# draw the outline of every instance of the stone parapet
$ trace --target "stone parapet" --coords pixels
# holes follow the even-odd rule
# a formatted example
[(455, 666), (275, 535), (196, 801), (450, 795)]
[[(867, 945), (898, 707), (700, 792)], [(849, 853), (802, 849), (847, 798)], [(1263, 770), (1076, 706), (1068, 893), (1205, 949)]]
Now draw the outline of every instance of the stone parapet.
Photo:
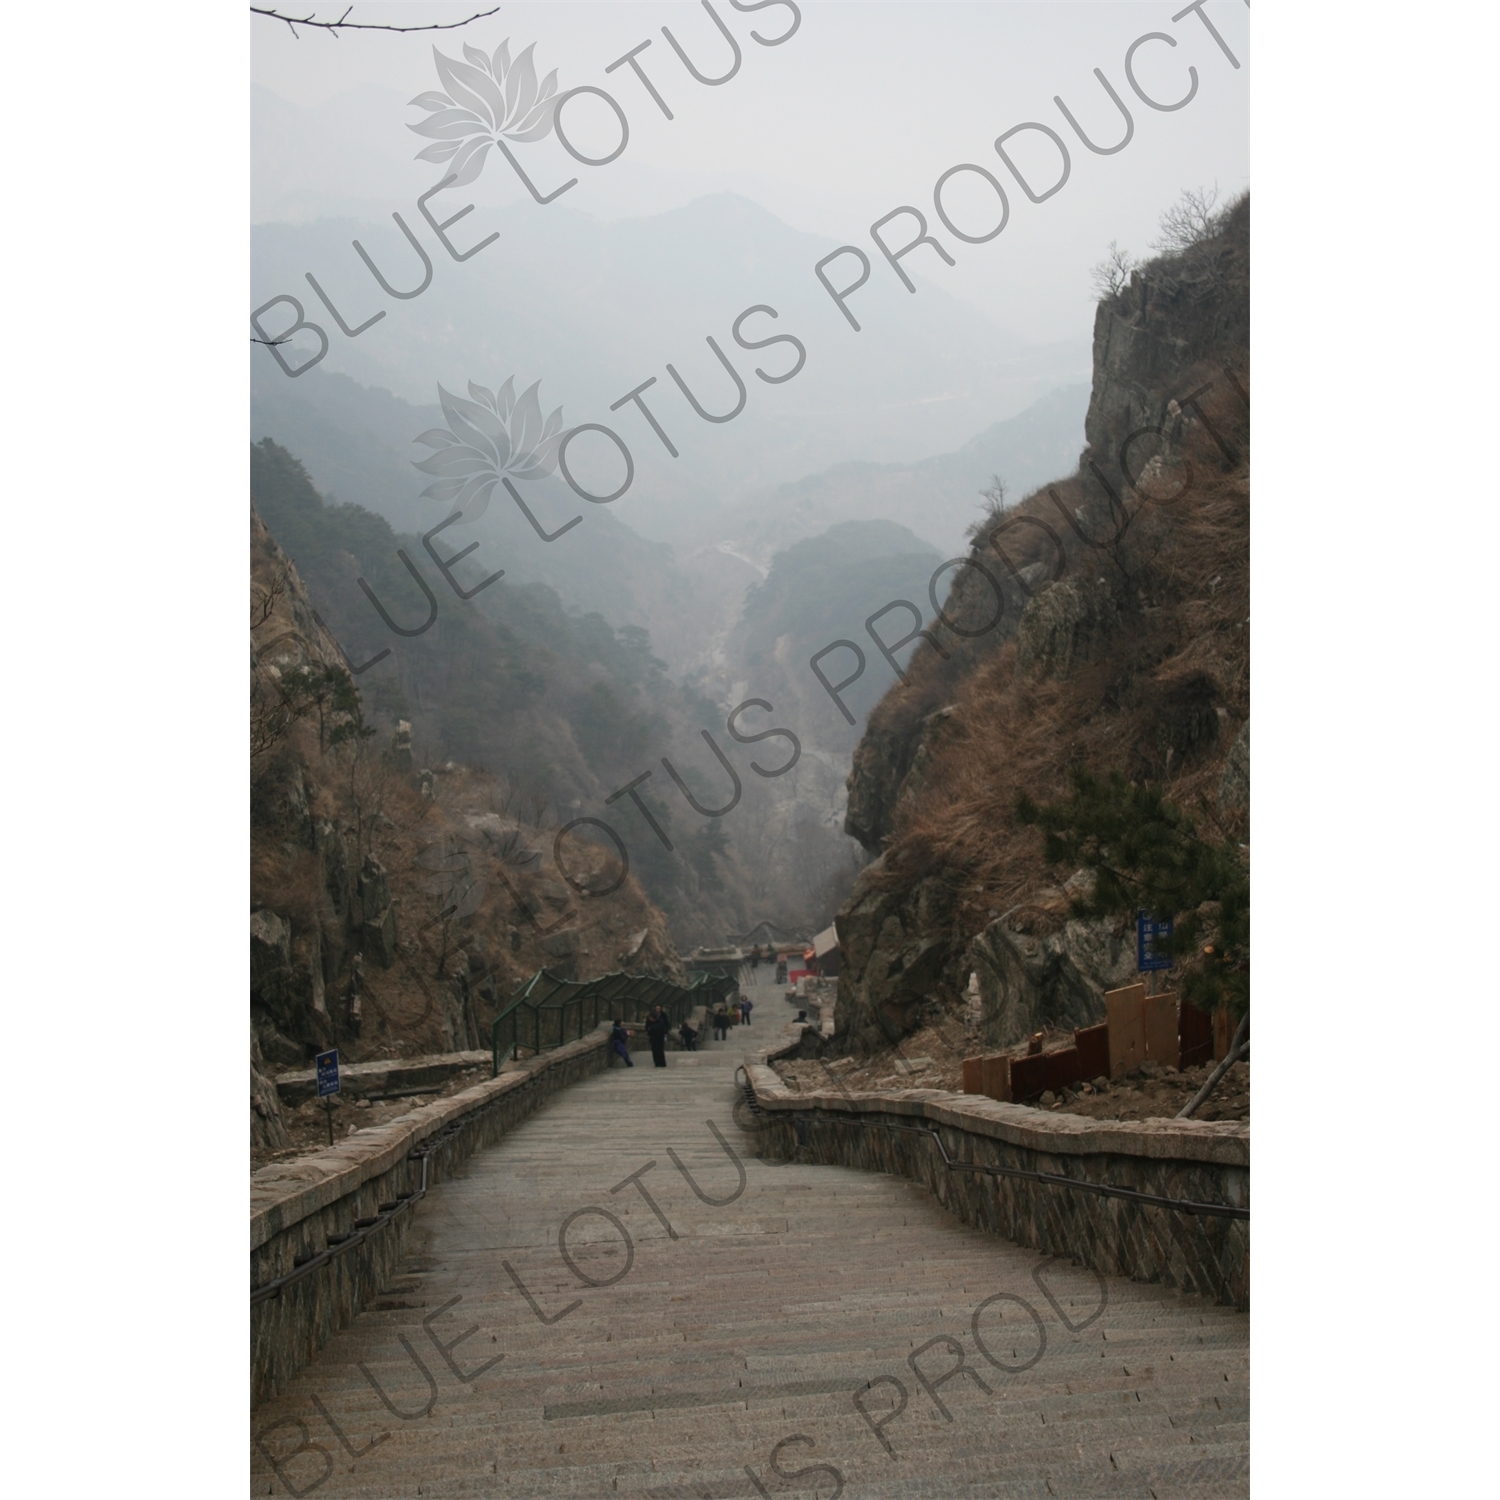
[[(430, 1055), (412, 1058), (340, 1065), (340, 1093), (358, 1098), (376, 1094), (441, 1085), (456, 1074), (478, 1067), (491, 1067), (492, 1052), (484, 1050)], [(282, 1105), (294, 1107), (317, 1098), (317, 1073), (314, 1068), (276, 1073), (275, 1082)]]
[(940, 1090), (914, 1089), (893, 1093), (790, 1090), (767, 1063), (796, 1047), (801, 1027), (792, 1037), (745, 1057), (745, 1075), (761, 1114), (761, 1154), (893, 1173), (924, 1184), (962, 1221), (1050, 1255), (1068, 1256), (1106, 1274), (1166, 1284), (1241, 1308), (1248, 1307), (1249, 1221), (1172, 1208), (1049, 1181), (952, 1169), (926, 1133), (936, 1132), (950, 1161), (1052, 1175), (1150, 1197), (1249, 1209), (1249, 1124), (1242, 1122), (1175, 1121), (1105, 1122)]
[(602, 1026), (581, 1039), (508, 1067), (500, 1076), (417, 1109), (384, 1126), (367, 1129), (322, 1152), (260, 1169), (251, 1177), (250, 1278), (252, 1291), (287, 1275), (386, 1210), (389, 1222), (251, 1308), (252, 1405), (278, 1392), (330, 1337), (372, 1301), (400, 1264), (412, 1211), (390, 1212), (390, 1205), (409, 1200), (421, 1182), (422, 1166), (412, 1155), (427, 1149), (427, 1186), (443, 1180), (474, 1152), (494, 1143), (553, 1093), (607, 1067), (609, 1026)]

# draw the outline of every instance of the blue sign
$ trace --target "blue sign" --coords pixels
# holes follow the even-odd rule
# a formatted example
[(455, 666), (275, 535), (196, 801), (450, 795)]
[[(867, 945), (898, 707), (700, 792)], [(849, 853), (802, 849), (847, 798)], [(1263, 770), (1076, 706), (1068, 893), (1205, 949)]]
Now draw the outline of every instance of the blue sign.
[(1155, 920), (1140, 911), (1137, 921), (1137, 972), (1144, 972), (1171, 969), (1172, 959), (1168, 951), (1173, 930), (1173, 920)]
[(337, 1050), (331, 1050), (317, 1055), (315, 1060), (317, 1077), (317, 1094), (320, 1099), (340, 1092), (338, 1055)]

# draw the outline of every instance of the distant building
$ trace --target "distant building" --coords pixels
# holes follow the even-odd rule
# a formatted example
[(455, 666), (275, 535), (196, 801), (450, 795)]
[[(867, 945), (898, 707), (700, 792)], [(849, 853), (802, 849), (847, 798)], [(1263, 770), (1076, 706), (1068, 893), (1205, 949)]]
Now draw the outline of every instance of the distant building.
[(700, 967), (717, 964), (738, 965), (746, 961), (747, 955), (741, 948), (732, 946), (717, 948), (700, 947), (693, 950), (688, 956), (690, 963)]

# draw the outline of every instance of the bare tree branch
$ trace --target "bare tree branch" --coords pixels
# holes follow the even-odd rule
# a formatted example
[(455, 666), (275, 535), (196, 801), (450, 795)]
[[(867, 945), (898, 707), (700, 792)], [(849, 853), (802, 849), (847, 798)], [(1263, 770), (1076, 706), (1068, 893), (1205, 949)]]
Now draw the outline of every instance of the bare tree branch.
[(1249, 1023), (1248, 1013), (1240, 1022), (1230, 1048), (1225, 1057), (1213, 1071), (1193, 1098), (1179, 1113), (1176, 1118), (1181, 1119), (1191, 1118), (1194, 1114), (1210, 1096), (1227, 1072), (1249, 1050), (1246, 1035)]
[(284, 565), (273, 577), (271, 582), (265, 589), (252, 584), (251, 590), (252, 602), (251, 630), (253, 631), (270, 619), (279, 600), (289, 593), (289, 571)]
[(489, 10), (472, 15), (465, 20), (453, 23), (404, 26), (375, 23), (353, 23), (346, 20), (353, 8), (351, 4), (337, 21), (318, 21), (310, 14), (305, 17), (290, 17), (273, 9), (250, 7), (251, 13), (286, 23), (295, 38), (300, 39), (295, 27), (301, 26), (328, 31), (337, 37), (341, 30), (371, 30), (404, 33), (458, 29), (497, 13), (501, 7), (497, 6)]

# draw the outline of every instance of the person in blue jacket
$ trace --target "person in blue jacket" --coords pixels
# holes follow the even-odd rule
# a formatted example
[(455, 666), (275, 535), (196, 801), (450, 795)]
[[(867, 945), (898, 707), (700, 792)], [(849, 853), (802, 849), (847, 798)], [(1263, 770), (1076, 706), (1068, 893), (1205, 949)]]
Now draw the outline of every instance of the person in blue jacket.
[(622, 1059), (627, 1067), (633, 1067), (633, 1063), (628, 1046), (629, 1031), (618, 1018), (614, 1023), (611, 1035), (611, 1042), (614, 1053)]

